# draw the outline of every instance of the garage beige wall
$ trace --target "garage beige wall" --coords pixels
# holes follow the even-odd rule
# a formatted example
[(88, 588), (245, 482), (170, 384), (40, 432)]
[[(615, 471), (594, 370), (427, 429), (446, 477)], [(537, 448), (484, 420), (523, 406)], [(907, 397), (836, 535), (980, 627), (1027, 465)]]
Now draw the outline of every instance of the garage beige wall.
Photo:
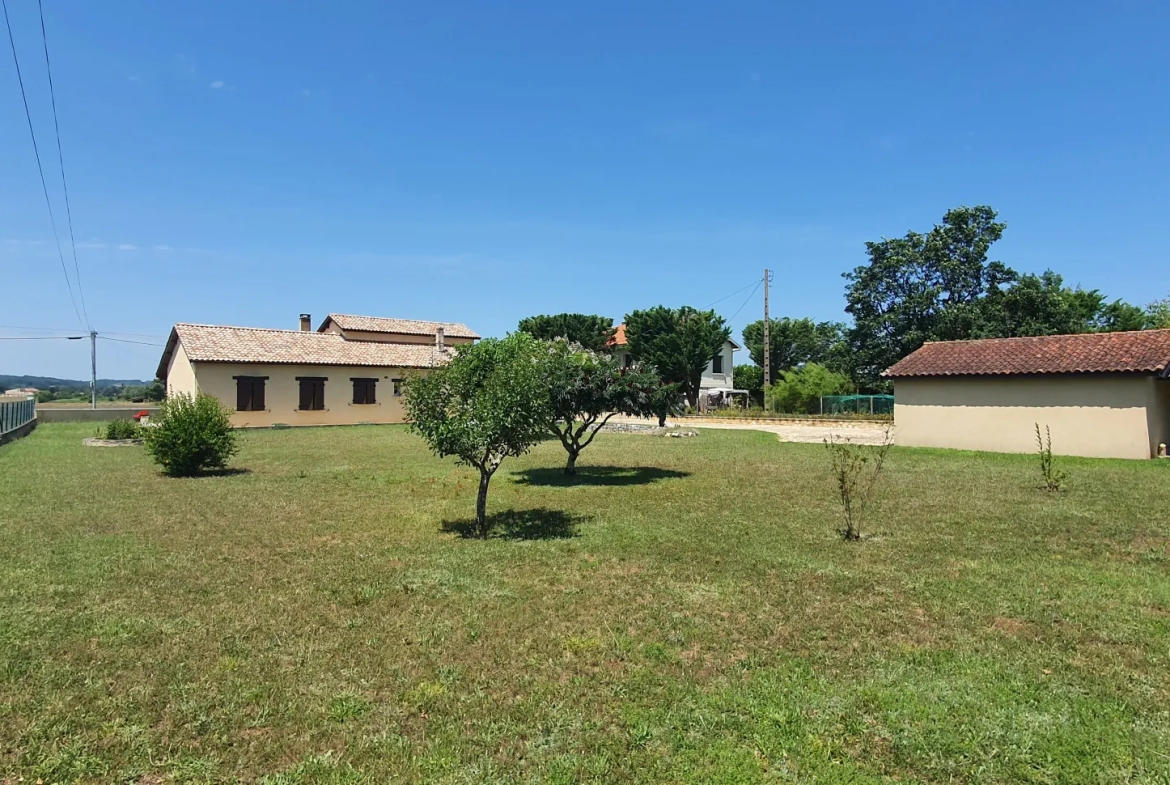
[[(404, 422), (404, 411), (401, 398), (394, 398), (392, 379), (407, 378), (417, 371), (409, 369), (350, 366), (236, 364), (231, 363), (195, 363), (194, 368), (200, 391), (217, 397), (227, 408), (236, 411), (236, 376), (268, 376), (265, 386), (265, 403), (267, 410), (263, 412), (235, 412), (232, 416), (233, 425), (240, 427), (261, 427), (279, 423), (291, 425), (315, 425)], [(325, 388), (325, 410), (299, 411), (299, 383), (296, 377), (327, 377)], [(377, 378), (376, 403), (371, 405), (353, 405), (353, 386), (350, 378)]]
[(988, 377), (895, 379), (895, 438), (899, 445), (1023, 453), (1036, 450), (1035, 423), (1051, 428), (1053, 452), (1068, 455), (1144, 459), (1152, 456), (1148, 411), (1154, 393), (1150, 376), (1094, 375), (1054, 375), (1027, 377)]
[(177, 341), (168, 366), (166, 381), (168, 394), (175, 393), (184, 393), (193, 397), (198, 393), (198, 387), (193, 367), (189, 360), (183, 347), (181, 341)]

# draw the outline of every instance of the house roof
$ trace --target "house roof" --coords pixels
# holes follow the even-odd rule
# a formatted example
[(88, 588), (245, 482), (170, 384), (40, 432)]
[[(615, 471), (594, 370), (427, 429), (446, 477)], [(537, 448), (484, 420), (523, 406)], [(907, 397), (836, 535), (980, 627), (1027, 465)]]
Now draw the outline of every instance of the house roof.
[(324, 331), (330, 322), (337, 324), (342, 330), (417, 335), (435, 335), (438, 328), (443, 326), (445, 337), (477, 339), (481, 337), (464, 324), (348, 315), (330, 313), (318, 328), (318, 332)]
[(928, 343), (887, 370), (883, 375), (891, 378), (929, 376), (1040, 374), (1133, 372), (1166, 374), (1170, 364), (1170, 329), (1131, 332), (1099, 333)]
[[(625, 323), (621, 323), (615, 327), (614, 334), (605, 345), (609, 346), (627, 346), (626, 329)], [(728, 339), (728, 343), (732, 345), (734, 350), (740, 350), (742, 347), (738, 345), (734, 340)]]
[(214, 362), (394, 367), (413, 368), (432, 368), (446, 363), (452, 356), (451, 352), (440, 352), (431, 344), (403, 344), (347, 340), (339, 334), (301, 331), (206, 325), (180, 323), (173, 327), (156, 374), (164, 379), (176, 345), (181, 341), (185, 353), (192, 362)]

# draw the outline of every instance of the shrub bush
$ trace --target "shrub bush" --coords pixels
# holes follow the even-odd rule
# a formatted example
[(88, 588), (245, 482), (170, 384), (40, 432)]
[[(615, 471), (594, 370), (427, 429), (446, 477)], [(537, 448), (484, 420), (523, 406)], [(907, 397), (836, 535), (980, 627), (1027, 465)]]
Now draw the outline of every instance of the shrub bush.
[(141, 427), (136, 423), (129, 420), (115, 420), (106, 424), (103, 428), (99, 429), (99, 438), (110, 440), (136, 439), (141, 437)]
[(181, 393), (167, 397), (162, 403), (151, 427), (143, 429), (143, 437), (148, 451), (168, 476), (191, 476), (207, 470), (224, 468), (228, 460), (237, 450), (235, 435), (230, 420), (230, 411), (221, 406), (217, 398), (201, 393), (194, 398)]
[(780, 379), (768, 389), (769, 404), (775, 412), (806, 414), (817, 410), (817, 404), (820, 396), (847, 394), (854, 391), (853, 384), (847, 376), (832, 371), (816, 363), (808, 363), (803, 366), (780, 372)]

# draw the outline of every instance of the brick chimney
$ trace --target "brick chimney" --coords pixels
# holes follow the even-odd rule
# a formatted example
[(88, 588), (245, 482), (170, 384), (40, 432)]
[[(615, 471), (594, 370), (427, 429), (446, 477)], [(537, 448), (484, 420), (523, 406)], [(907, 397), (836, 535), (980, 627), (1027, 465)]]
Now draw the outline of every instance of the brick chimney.
[(440, 353), (445, 352), (445, 331), (442, 325), (436, 327), (436, 348)]
[(312, 330), (311, 323), (311, 315), (307, 313), (301, 313), (299, 317), (300, 331), (305, 332), (309, 332)]

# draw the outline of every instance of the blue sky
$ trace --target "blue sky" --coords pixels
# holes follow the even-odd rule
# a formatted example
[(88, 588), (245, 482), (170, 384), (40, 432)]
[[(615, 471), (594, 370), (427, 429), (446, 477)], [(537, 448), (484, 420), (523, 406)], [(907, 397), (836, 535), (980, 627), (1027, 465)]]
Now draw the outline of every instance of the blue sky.
[[(864, 262), (864, 241), (929, 228), (952, 205), (991, 203), (1009, 225), (993, 256), (1024, 272), (1055, 268), (1067, 281), (1143, 304), (1170, 291), (1170, 259), (1164, 239), (1170, 199), (1170, 7), (1165, 2), (513, 3), (87, 2), (46, 0), (45, 11), (82, 279), (91, 324), (125, 339), (161, 342), (174, 321), (295, 328), (298, 312), (334, 312), (463, 321), (485, 335), (502, 335), (526, 315), (570, 310), (613, 315), (657, 304), (706, 306), (774, 269), (773, 314), (842, 320), (844, 271)], [(0, 56), (0, 335), (46, 335), (14, 327), (77, 328), (49, 226), (9, 51)], [(13, 28), (67, 259), (72, 272), (35, 2), (9, 0)], [(0, 341), (0, 372), (86, 377), (89, 348), (80, 341)], [(150, 377), (161, 351), (154, 346), (101, 342), (98, 369), (103, 377)], [(738, 330), (761, 314), (761, 294), (744, 292), (717, 305)]]

